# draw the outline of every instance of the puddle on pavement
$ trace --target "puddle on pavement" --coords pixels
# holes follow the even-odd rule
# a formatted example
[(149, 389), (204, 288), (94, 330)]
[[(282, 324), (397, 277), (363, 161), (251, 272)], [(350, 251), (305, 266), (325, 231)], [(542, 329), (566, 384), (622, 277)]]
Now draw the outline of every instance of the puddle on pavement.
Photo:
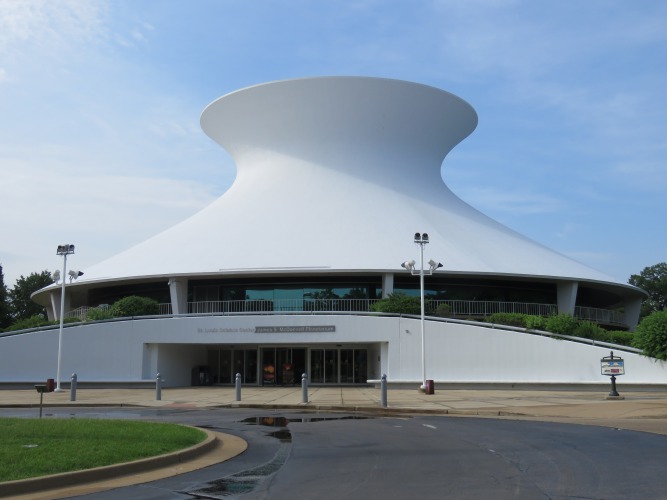
[(373, 418), (371, 417), (353, 415), (355, 416), (337, 416), (317, 417), (313, 416), (291, 417), (251, 417), (240, 421), (242, 423), (272, 427), (287, 427), (289, 423), (305, 423), (326, 421), (339, 420), (355, 420)]
[(291, 449), (292, 436), (287, 427), (289, 423), (300, 423), (336, 420), (351, 420), (373, 418), (364, 416), (329, 416), (325, 417), (304, 416), (300, 417), (252, 417), (244, 419), (240, 423), (276, 428), (280, 429), (267, 433), (267, 435), (278, 439), (281, 444), (279, 449), (271, 461), (254, 468), (240, 472), (226, 478), (207, 483), (205, 487), (193, 491), (183, 492), (197, 499), (223, 499), (251, 492), (265, 479), (279, 470), (287, 460)]
[(251, 492), (265, 479), (278, 471), (287, 460), (291, 447), (291, 442), (283, 442), (277, 452), (274, 456), (271, 461), (254, 468), (239, 472), (233, 475), (223, 479), (210, 482), (204, 487), (200, 489), (183, 493), (187, 494), (198, 499), (223, 499), (233, 496)]

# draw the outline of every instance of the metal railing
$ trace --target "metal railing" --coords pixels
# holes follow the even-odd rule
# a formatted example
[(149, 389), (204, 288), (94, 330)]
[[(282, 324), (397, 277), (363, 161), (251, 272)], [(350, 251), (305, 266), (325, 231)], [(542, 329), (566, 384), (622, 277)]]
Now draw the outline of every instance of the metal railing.
[(575, 317), (584, 320), (593, 321), (597, 323), (616, 325), (625, 325), (625, 314), (615, 310), (602, 309), (598, 308), (584, 307), (577, 306), (575, 309)]
[[(379, 299), (286, 299), (282, 300), (245, 300), (188, 302), (188, 314), (262, 313), (301, 312), (368, 312)], [(496, 313), (518, 313), (545, 317), (559, 313), (556, 304), (486, 301), (440, 300), (428, 300), (425, 313), (432, 316), (437, 315), (469, 318), (486, 317)], [(605, 309), (576, 306), (575, 317), (608, 325), (625, 325), (625, 315), (618, 311)], [(93, 307), (83, 306), (69, 312), (64, 316), (68, 318), (75, 317), (81, 320), (86, 320), (88, 313)], [(172, 315), (171, 303), (159, 303), (159, 315)], [(108, 304), (99, 308), (109, 309)], [(441, 308), (444, 304), (448, 308)]]
[(88, 316), (89, 311), (95, 309), (109, 310), (110, 306), (108, 304), (104, 304), (96, 307), (82, 306), (70, 311), (64, 314), (64, 319), (71, 318), (77, 318), (82, 321), (86, 320)]
[(214, 313), (270, 312), (279, 312), (283, 311), (292, 312), (332, 311), (339, 312), (367, 312), (378, 299), (285, 299), (281, 300), (244, 300), (188, 302), (188, 312), (191, 314)]
[(434, 300), (429, 302), (427, 312), (435, 313), (441, 305), (445, 305), (449, 307), (449, 315), (453, 316), (476, 317), (485, 317), (497, 313), (516, 313), (540, 316), (549, 316), (557, 313), (557, 305), (553, 304), (527, 303), (514, 302), (482, 301), (446, 300)]

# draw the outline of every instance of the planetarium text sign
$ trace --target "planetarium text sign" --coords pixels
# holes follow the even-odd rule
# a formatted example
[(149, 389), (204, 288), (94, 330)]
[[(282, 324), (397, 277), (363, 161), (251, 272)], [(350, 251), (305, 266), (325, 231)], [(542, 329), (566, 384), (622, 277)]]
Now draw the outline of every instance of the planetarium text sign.
[(335, 325), (315, 325), (313, 326), (257, 326), (253, 328), (230, 328), (226, 327), (218, 328), (198, 328), (197, 333), (312, 333), (335, 332), (336, 328)]
[(261, 326), (255, 327), (255, 333), (293, 333), (316, 332), (316, 333), (323, 332), (335, 332), (335, 325), (323, 325), (319, 326)]

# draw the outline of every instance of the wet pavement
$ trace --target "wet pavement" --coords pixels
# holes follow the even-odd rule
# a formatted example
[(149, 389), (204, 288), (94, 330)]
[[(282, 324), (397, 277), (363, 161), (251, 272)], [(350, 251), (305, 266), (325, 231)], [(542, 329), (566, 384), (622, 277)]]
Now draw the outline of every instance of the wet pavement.
[[(253, 409), (300, 412), (294, 417), (252, 416), (244, 424), (275, 428), (273, 437), (282, 440), (292, 439), (286, 429), (292, 418), (297, 422), (342, 418), (367, 418), (371, 416), (448, 415), (518, 420), (517, 419), (594, 425), (662, 434), (667, 434), (667, 390), (641, 391), (618, 386), (621, 398), (609, 399), (607, 386), (594, 390), (513, 390), (437, 389), (432, 396), (410, 389), (389, 389), (387, 396), (387, 408), (381, 406), (381, 390), (371, 387), (309, 387), (308, 402), (304, 404), (302, 387), (244, 387), (241, 392), (241, 401), (237, 401), (234, 387), (212, 387), (162, 388), (161, 399), (157, 401), (155, 389), (78, 389), (75, 401), (70, 401), (70, 391), (43, 394), (43, 412), (46, 418), (87, 410), (108, 418), (129, 418), (153, 410), (157, 413), (225, 408), (238, 409), (241, 414)], [(85, 482), (75, 490), (69, 489), (67, 494), (82, 494), (139, 482), (149, 481), (184, 473), (224, 461), (243, 452), (246, 445), (243, 440), (229, 434), (215, 433), (217, 444), (188, 461), (168, 465), (152, 471), (128, 475), (109, 480), (103, 485)], [(39, 417), (39, 394), (33, 390), (0, 390), (0, 414)], [(239, 493), (259, 476), (283, 466), (278, 452), (272, 462), (266, 465), (270, 470), (246, 470), (243, 477), (229, 476), (226, 485), (240, 488)], [(58, 498), (58, 493), (51, 489), (42, 496), (32, 494), (22, 498)], [(346, 413), (344, 417), (331, 417), (336, 412)], [(205, 497), (207, 493), (203, 489), (200, 494)]]
[[(241, 392), (241, 400), (237, 401), (235, 388), (212, 386), (177, 388), (162, 388), (160, 401), (156, 399), (156, 389), (78, 389), (75, 401), (70, 401), (70, 390), (43, 394), (43, 407), (129, 407), (176, 408), (288, 408), (311, 411), (338, 411), (392, 414), (406, 413), (500, 417), (525, 417), (604, 420), (612, 419), (629, 420), (650, 420), (653, 425), (652, 433), (667, 431), (667, 389), (648, 391), (618, 386), (621, 398), (609, 398), (608, 386), (601, 386), (599, 390), (524, 390), (502, 389), (493, 390), (457, 389), (436, 389), (435, 394), (429, 395), (411, 389), (388, 389), (386, 408), (381, 405), (381, 390), (371, 387), (309, 387), (306, 404), (301, 387), (244, 387)], [(0, 408), (35, 408), (38, 416), (40, 397), (35, 390), (0, 390)]]

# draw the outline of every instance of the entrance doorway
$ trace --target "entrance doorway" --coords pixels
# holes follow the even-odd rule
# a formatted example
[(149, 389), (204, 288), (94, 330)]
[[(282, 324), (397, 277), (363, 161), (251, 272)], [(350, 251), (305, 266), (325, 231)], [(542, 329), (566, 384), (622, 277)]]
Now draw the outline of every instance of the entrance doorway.
[(306, 366), (306, 348), (277, 347), (261, 348), (262, 385), (292, 385), (301, 383), (301, 375), (304, 371)]
[(275, 385), (300, 385), (303, 372), (308, 372), (310, 384), (363, 384), (367, 383), (368, 365), (368, 349), (360, 349), (336, 347), (326, 348), (286, 347), (255, 347), (246, 349), (229, 347), (213, 348), (208, 349), (208, 366), (211, 382), (215, 384), (230, 385), (235, 383), (236, 374), (240, 372), (242, 384)]
[(209, 349), (208, 356), (210, 375), (214, 384), (231, 384), (235, 383), (236, 373), (240, 373), (242, 383), (247, 384), (257, 384), (257, 349), (222, 349)]
[(311, 349), (310, 354), (310, 379), (311, 383), (320, 384), (358, 384), (367, 382), (367, 349)]

